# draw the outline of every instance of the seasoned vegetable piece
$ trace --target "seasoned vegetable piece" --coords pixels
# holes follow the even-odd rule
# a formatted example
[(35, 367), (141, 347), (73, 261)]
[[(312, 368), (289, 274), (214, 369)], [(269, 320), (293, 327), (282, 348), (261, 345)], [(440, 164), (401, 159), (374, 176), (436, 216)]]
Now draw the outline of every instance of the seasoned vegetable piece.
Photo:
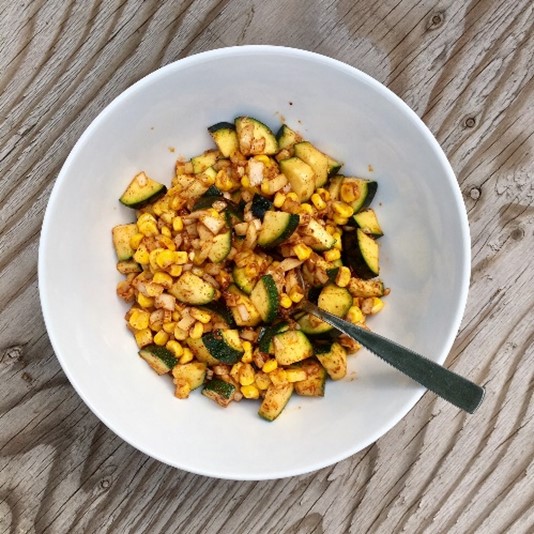
[(231, 249), (231, 231), (226, 232), (218, 235), (213, 238), (213, 242), (210, 247), (210, 251), (208, 255), (209, 259), (214, 263), (219, 263), (226, 259)]
[(282, 172), (287, 178), (293, 190), (298, 196), (300, 201), (304, 202), (310, 198), (314, 192), (316, 187), (316, 178), (313, 169), (306, 163), (296, 156), (280, 161), (280, 168)]
[(289, 330), (289, 324), (285, 321), (282, 322), (277, 324), (264, 327), (260, 330), (258, 337), (258, 346), (260, 351), (265, 353), (274, 354), (274, 346), (272, 342), (273, 337), (277, 334)]
[(172, 369), (173, 381), (176, 387), (175, 396), (182, 399), (188, 397), (191, 391), (201, 386), (205, 382), (207, 368), (206, 364), (201, 362), (189, 362), (191, 363), (177, 365)]
[(169, 372), (179, 362), (167, 348), (156, 345), (149, 345), (140, 350), (139, 354), (154, 370), (157, 374), (161, 375)]
[(279, 416), (287, 404), (293, 392), (294, 387), (293, 383), (289, 382), (285, 384), (276, 386), (272, 383), (268, 388), (258, 412), (261, 417), (272, 422)]
[(354, 297), (380, 297), (384, 295), (385, 290), (383, 282), (380, 280), (367, 280), (352, 278), (349, 285), (349, 289), (351, 293)]
[(112, 230), (112, 238), (117, 257), (119, 261), (131, 259), (135, 251), (131, 246), (130, 242), (132, 238), (138, 231), (136, 222), (131, 224), (128, 224), (115, 226)]
[(235, 119), (235, 125), (241, 153), (246, 156), (263, 154), (268, 155), (273, 155), (277, 153), (278, 149), (278, 143), (272, 131), (264, 124), (256, 119), (249, 117), (243, 116)]
[(375, 195), (377, 190), (377, 182), (354, 177), (343, 177), (339, 189), (339, 199), (351, 205), (355, 213), (369, 206)]
[(240, 149), (234, 124), (226, 122), (220, 122), (209, 127), (208, 130), (222, 155), (227, 159)]
[(278, 246), (289, 238), (298, 227), (300, 219), (297, 214), (292, 214), (281, 211), (268, 211), (265, 214), (262, 226), (258, 238), (258, 244), (265, 248), (272, 248)]
[(252, 201), (251, 211), (254, 216), (255, 217), (263, 221), (266, 212), (272, 209), (273, 205), (271, 201), (259, 194), (255, 194)]
[(155, 200), (165, 194), (167, 190), (166, 186), (149, 178), (143, 171), (135, 176), (119, 199), (121, 203), (130, 208), (138, 209)]
[(231, 402), (236, 391), (236, 387), (232, 384), (221, 379), (215, 378), (206, 383), (202, 391), (202, 394), (216, 402), (223, 407), (227, 407), (230, 402)]
[(320, 252), (330, 250), (336, 243), (336, 239), (329, 233), (326, 230), (320, 223), (313, 219), (311, 219), (308, 224), (305, 230), (307, 238), (306, 239), (306, 243), (314, 250)]
[(229, 306), (236, 324), (239, 326), (250, 326), (252, 327), (258, 325), (261, 321), (261, 316), (248, 296), (242, 292), (234, 285), (230, 285), (227, 290), (227, 292), (230, 296), (229, 300), (236, 303)]
[(202, 173), (207, 169), (211, 167), (216, 163), (219, 153), (218, 151), (214, 150), (209, 150), (198, 156), (191, 158), (191, 162), (193, 167), (193, 172), (196, 174)]
[(329, 164), (327, 156), (310, 143), (306, 141), (294, 145), (295, 156), (296, 156), (306, 163), (312, 168), (315, 175), (315, 188), (321, 187), (328, 181)]
[(341, 288), (334, 284), (329, 284), (321, 290), (318, 300), (318, 306), (326, 311), (331, 313), (339, 317), (344, 317), (352, 305), (353, 303), (353, 298), (350, 292), (345, 288)]
[(198, 276), (190, 272), (185, 272), (180, 277), (172, 286), (168, 291), (180, 301), (185, 303), (197, 305), (207, 304), (215, 299), (215, 288)]
[(379, 250), (378, 243), (373, 239), (364, 233), (360, 228), (353, 232), (345, 231), (342, 236), (343, 256), (343, 262), (359, 277), (363, 279), (369, 279), (378, 276), (379, 272)]
[(300, 368), (305, 370), (307, 374), (307, 379), (295, 383), (295, 393), (302, 396), (309, 396), (320, 397), (324, 396), (326, 378), (327, 374), (326, 371), (320, 363), (314, 359), (302, 362)]
[(233, 364), (240, 360), (244, 352), (242, 344), (237, 330), (219, 330), (203, 335), (201, 339), (203, 343), (210, 355), (219, 361), (228, 364)]
[(375, 213), (373, 209), (369, 208), (354, 215), (353, 219), (356, 225), (364, 232), (372, 237), (377, 238), (383, 236), (383, 233)]
[(343, 346), (336, 342), (332, 342), (331, 344), (317, 345), (314, 348), (316, 357), (332, 379), (337, 380), (344, 378), (347, 372), (347, 352)]
[(283, 124), (277, 133), (277, 137), (279, 149), (280, 150), (288, 149), (293, 147), (298, 142), (302, 141), (302, 137), (288, 126), (285, 124)]
[(273, 337), (273, 341), (275, 357), (279, 365), (290, 365), (296, 362), (299, 362), (313, 355), (313, 349), (311, 344), (305, 334), (298, 330), (291, 330), (278, 334)]
[(232, 272), (232, 277), (235, 284), (238, 288), (246, 294), (250, 295), (255, 286), (257, 281), (257, 277), (252, 277), (248, 274), (249, 270), (245, 267), (239, 267), (235, 266)]
[(270, 324), (276, 318), (279, 306), (279, 295), (277, 287), (272, 276), (268, 274), (263, 276), (262, 276), (252, 291), (250, 297), (253, 304), (258, 311), (263, 321)]
[(339, 162), (327, 155), (328, 165), (328, 176), (330, 177), (336, 175), (342, 167), (342, 163)]

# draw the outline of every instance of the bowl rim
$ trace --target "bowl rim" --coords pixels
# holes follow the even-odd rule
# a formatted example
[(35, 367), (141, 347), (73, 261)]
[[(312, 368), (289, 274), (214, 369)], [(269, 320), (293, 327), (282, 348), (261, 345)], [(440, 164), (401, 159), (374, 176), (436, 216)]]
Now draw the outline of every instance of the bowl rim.
[(185, 463), (161, 457), (142, 446), (115, 428), (106, 415), (92, 405), (87, 395), (77, 381), (66, 357), (60, 351), (61, 344), (54, 331), (50, 328), (49, 301), (49, 291), (45, 281), (47, 269), (45, 261), (45, 252), (48, 239), (50, 222), (63, 184), (67, 179), (71, 165), (85, 142), (112, 111), (133, 93), (162, 77), (169, 71), (180, 70), (199, 63), (238, 55), (270, 55), (275, 54), (314, 61), (324, 66), (342, 71), (364, 82), (401, 109), (410, 117), (413, 123), (430, 143), (445, 172), (460, 215), (459, 223), (462, 241), (461, 252), (463, 259), (461, 271), (461, 284), (454, 318), (449, 326), (449, 331), (442, 352), (435, 361), (443, 364), (451, 350), (458, 333), (466, 309), (471, 272), (471, 239), (466, 209), (455, 173), (442, 148), (430, 130), (414, 110), (390, 89), (374, 78), (353, 66), (323, 54), (293, 47), (274, 45), (240, 45), (217, 48), (193, 54), (162, 66), (136, 81), (107, 104), (89, 124), (71, 149), (58, 174), (49, 197), (43, 219), (38, 251), (38, 287), (43, 318), (49, 339), (55, 354), (63, 370), (76, 392), (95, 416), (124, 441), (148, 456), (168, 465), (194, 474), (226, 480), (272, 480), (307, 474), (335, 464), (361, 451), (378, 440), (400, 422), (427, 391), (421, 386), (415, 387), (411, 396), (399, 409), (395, 416), (384, 422), (376, 432), (359, 441), (336, 456), (329, 456), (323, 461), (310, 465), (305, 469), (298, 469), (269, 473), (236, 473), (223, 466), (220, 471), (192, 468)]

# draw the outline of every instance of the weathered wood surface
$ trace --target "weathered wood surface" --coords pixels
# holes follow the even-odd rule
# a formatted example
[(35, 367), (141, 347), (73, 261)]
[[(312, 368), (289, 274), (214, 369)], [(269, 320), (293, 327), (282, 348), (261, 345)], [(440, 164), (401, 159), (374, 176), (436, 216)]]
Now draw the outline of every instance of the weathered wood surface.
[[(61, 533), (80, 532), (280, 533), (325, 532), (525, 533), (534, 531), (534, 430), (533, 413), (534, 195), (533, 162), (534, 128), (534, 6), (530, 0), (412, 0), (268, 1), (208, 0), (167, 1), (35, 0), (27, 2), (0, 1), (0, 534), (11, 532)], [(88, 410), (67, 381), (52, 351), (40, 313), (36, 269), (38, 240), (44, 209), (56, 176), (73, 143), (103, 107), (128, 86), (157, 67), (193, 53), (222, 46), (249, 43), (281, 44), (318, 51), (355, 65), (387, 85), (412, 106), (437, 136), (457, 173), (471, 224), (473, 268), (469, 300), (460, 333), (448, 361), (449, 367), (487, 386), (487, 397), (477, 416), (467, 416), (428, 393), (401, 423), (371, 447), (333, 467), (293, 479), (253, 483), (214, 480), (177, 471), (139, 453), (106, 429)]]

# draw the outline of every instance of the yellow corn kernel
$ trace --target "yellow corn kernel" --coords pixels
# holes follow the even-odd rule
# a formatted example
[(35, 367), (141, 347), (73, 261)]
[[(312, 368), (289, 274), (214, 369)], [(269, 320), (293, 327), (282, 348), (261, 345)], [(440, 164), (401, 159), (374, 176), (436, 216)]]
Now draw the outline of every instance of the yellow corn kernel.
[(329, 200), (330, 200), (331, 196), (328, 190), (327, 190), (323, 188), (318, 188), (316, 191), (316, 192), (325, 202)]
[(175, 232), (179, 232), (183, 230), (184, 225), (183, 224), (183, 219), (179, 216), (177, 216), (173, 218), (172, 223), (173, 229)]
[(161, 285), (165, 288), (168, 289), (172, 286), (173, 282), (172, 276), (167, 273), (161, 271), (157, 271), (154, 275), (152, 279), (154, 283)]
[(293, 303), (298, 303), (303, 299), (304, 295), (300, 287), (299, 286), (295, 286), (290, 290), (289, 295), (289, 297)]
[(334, 248), (330, 250), (329, 250), (324, 253), (324, 256), (326, 260), (332, 262), (337, 260), (341, 258), (341, 253), (339, 249), (335, 248)]
[(326, 203), (323, 199), (318, 193), (314, 193), (311, 197), (311, 200), (313, 204), (317, 209), (317, 210), (321, 210), (326, 208)]
[(143, 308), (149, 308), (153, 306), (154, 304), (154, 298), (147, 297), (141, 293), (140, 292), (137, 296), (137, 301), (139, 305)]
[(349, 268), (345, 266), (341, 266), (343, 267), (340, 267), (337, 273), (335, 282), (338, 287), (345, 287), (349, 284), (351, 276), (351, 273)]
[(267, 390), (269, 386), (271, 383), (271, 381), (268, 375), (262, 371), (261, 371), (257, 373), (256, 374), (255, 381), (255, 385), (261, 390)]
[(341, 234), (340, 232), (334, 232), (332, 235), (336, 240), (334, 247), (340, 250), (342, 249), (342, 245)]
[(175, 263), (175, 252), (168, 250), (163, 250), (157, 254), (156, 261), (157, 265), (162, 269), (166, 268)]
[(354, 202), (355, 200), (359, 199), (360, 195), (360, 191), (358, 185), (357, 187), (357, 182), (350, 182), (346, 183), (342, 183), (340, 190), (340, 196), (342, 200), (348, 203)]
[(138, 232), (131, 237), (130, 242), (130, 247), (135, 250), (138, 248), (144, 236), (142, 233)]
[(146, 328), (147, 329), (140, 330), (135, 332), (134, 337), (135, 335), (136, 342), (139, 348), (143, 348), (145, 346), (152, 344), (153, 340), (152, 333), (150, 329)]
[(243, 386), (248, 386), (253, 384), (255, 380), (255, 373), (253, 368), (250, 363), (242, 364), (239, 370), (239, 383)]
[(264, 164), (265, 165), (271, 165), (271, 161), (269, 157), (265, 155), (258, 155), (254, 157), (254, 159)]
[(242, 362), (236, 362), (231, 368), (230, 372), (230, 376), (237, 382), (239, 382), (239, 372), (243, 364)]
[(194, 356), (191, 350), (187, 347), (186, 347), (184, 348), (183, 349), (183, 353), (179, 360), (180, 364), (183, 364), (188, 363), (192, 361)]
[(339, 216), (344, 218), (348, 218), (352, 216), (355, 210), (348, 204), (344, 202), (338, 201), (332, 201), (332, 211)]
[(147, 295), (150, 297), (155, 297), (161, 295), (163, 292), (164, 287), (160, 285), (152, 282), (145, 284), (145, 286)]
[(384, 304), (383, 300), (378, 297), (372, 297), (372, 303), (371, 314), (375, 314), (379, 312), (384, 306)]
[(188, 254), (186, 251), (178, 251), (173, 254), (173, 262), (171, 263), (174, 263), (178, 265), (182, 265), (187, 263), (189, 259)]
[(176, 358), (180, 358), (183, 355), (184, 351), (183, 347), (180, 343), (174, 340), (171, 340), (167, 342), (166, 347), (169, 351), (171, 351)]
[(204, 331), (202, 323), (197, 321), (191, 329), (190, 329), (189, 333), (189, 337), (192, 339), (199, 339), (203, 336)]
[(134, 254), (133, 258), (137, 263), (146, 265), (150, 263), (150, 258), (148, 250), (142, 245), (140, 245)]
[(169, 339), (169, 335), (163, 330), (159, 330), (155, 335), (154, 338), (154, 342), (156, 345), (163, 346), (166, 344)]
[(278, 365), (277, 360), (273, 358), (268, 360), (267, 360), (263, 366), (262, 365), (262, 370), (263, 372), (268, 374), (277, 369)]
[(283, 369), (277, 369), (269, 373), (269, 377), (274, 385), (276, 386), (285, 384), (288, 382), (287, 375), (287, 371)]
[(174, 213), (173, 209), (162, 214), (160, 218), (167, 226), (171, 227), (172, 225), (173, 218), (175, 217), (175, 211)]
[(181, 314), (179, 310), (174, 310), (176, 311), (172, 312), (172, 320), (176, 322), (180, 320), (181, 318)]
[(246, 175), (241, 178), (241, 185), (245, 188), (250, 188), (251, 184), (250, 185), (250, 181), (247, 175)]
[(163, 233), (163, 229), (167, 228), (168, 232), (169, 230), (169, 235), (162, 235), (158, 237), (158, 240), (160, 244), (164, 245), (167, 249), (171, 251), (175, 251), (176, 250), (176, 246), (174, 242), (171, 238), (170, 235), (170, 231), (167, 227), (163, 227), (162, 229), (162, 233)]
[(286, 195), (280, 192), (277, 192), (273, 200), (273, 205), (277, 208), (281, 208), (284, 203), (286, 199)]
[(215, 180), (215, 186), (223, 192), (227, 192), (234, 188), (234, 184), (231, 179), (224, 170), (220, 170), (217, 174)]
[(149, 259), (151, 268), (154, 272), (158, 270), (159, 268), (157, 262), (157, 258), (158, 254), (164, 250), (163, 248), (156, 248), (151, 251), (149, 255)]
[(280, 297), (280, 306), (287, 309), (291, 307), (293, 303), (293, 302), (289, 296), (287, 294), (283, 293), (282, 293)]
[(171, 230), (166, 226), (163, 226), (161, 229), (161, 234), (166, 237), (171, 238), (172, 236)]
[(312, 249), (305, 244), (303, 243), (299, 243), (293, 247), (293, 252), (295, 253), (299, 260), (304, 261), (308, 259), (311, 255), (312, 251)]
[(359, 307), (354, 305), (348, 311), (346, 316), (346, 320), (354, 324), (360, 324), (365, 322), (365, 316)]
[(248, 399), (258, 399), (260, 395), (259, 389), (253, 384), (249, 384), (251, 385), (241, 386), (240, 390), (244, 397)]
[(333, 235), (337, 232), (337, 228), (335, 226), (328, 224), (325, 227), (326, 230), (330, 235), (335, 236)]
[[(137, 224), (139, 232), (148, 237), (155, 236), (159, 233), (157, 225), (155, 220), (146, 220), (143, 222), (138, 221)], [(142, 214), (145, 215), (150, 215), (148, 214)]]
[(195, 319), (200, 322), (200, 323), (205, 324), (209, 323), (211, 319), (211, 315), (209, 312), (196, 308), (192, 308), (190, 311), (190, 315)]
[(168, 334), (173, 334), (174, 330), (176, 326), (176, 322), (175, 321), (172, 321), (168, 322), (164, 322), (162, 327), (164, 331)]
[(170, 203), (170, 207), (175, 211), (179, 210), (184, 206), (186, 201), (180, 196), (174, 196), (171, 201)]
[(175, 339), (181, 341), (186, 340), (189, 336), (188, 337), (188, 332), (180, 328), (181, 327), (176, 326), (173, 333)]
[(287, 381), (290, 382), (298, 382), (306, 379), (307, 378), (307, 374), (305, 370), (301, 369), (287, 369), (286, 372)]
[(181, 275), (183, 270), (183, 269), (181, 265), (172, 265), (169, 269), (169, 274), (173, 277), (177, 277)]
[(243, 341), (242, 344), (243, 350), (244, 348), (244, 353), (241, 359), (242, 363), (251, 363), (253, 358), (252, 349), (252, 344), (248, 341)]
[(348, 222), (348, 218), (340, 217), (342, 216), (335, 215), (333, 218), (334, 221), (337, 225), (342, 226), (346, 225)]
[(269, 181), (263, 181), (260, 188), (262, 193), (265, 195), (269, 195), (272, 194), (271, 191)]
[(143, 310), (138, 309), (134, 309), (129, 319), (129, 325), (136, 330), (140, 330), (139, 331), (147, 329), (149, 325), (150, 314)]
[(302, 203), (299, 208), (299, 212), (305, 214), (310, 214), (310, 215), (314, 213), (314, 210), (312, 205), (308, 203)]
[(294, 192), (293, 191), (288, 193), (287, 192), (286, 199), (287, 199), (295, 201), (299, 201), (299, 199), (298, 195)]

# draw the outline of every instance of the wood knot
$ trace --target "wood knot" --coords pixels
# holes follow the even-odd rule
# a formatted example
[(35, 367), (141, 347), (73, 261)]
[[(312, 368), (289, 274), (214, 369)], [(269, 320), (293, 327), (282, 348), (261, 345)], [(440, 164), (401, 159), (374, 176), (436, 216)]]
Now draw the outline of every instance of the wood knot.
[(463, 124), (464, 128), (468, 128), (470, 129), (475, 127), (476, 125), (476, 121), (475, 117), (469, 116), (464, 119)]
[(111, 485), (111, 481), (109, 478), (105, 478), (100, 481), (100, 487), (105, 490), (107, 490)]
[(525, 235), (525, 231), (523, 227), (519, 226), (515, 228), (511, 231), (510, 237), (515, 240), (519, 241), (523, 239)]
[(22, 360), (23, 354), (23, 345), (13, 345), (15, 346), (8, 347), (4, 349), (0, 352), (0, 362), (4, 361), (4, 359), (12, 362)]
[(470, 198), (473, 200), (478, 200), (481, 196), (481, 189), (478, 187), (472, 187), (469, 193)]
[(443, 25), (445, 18), (444, 12), (439, 11), (431, 14), (428, 20), (427, 25), (427, 30), (433, 30), (437, 29)]

